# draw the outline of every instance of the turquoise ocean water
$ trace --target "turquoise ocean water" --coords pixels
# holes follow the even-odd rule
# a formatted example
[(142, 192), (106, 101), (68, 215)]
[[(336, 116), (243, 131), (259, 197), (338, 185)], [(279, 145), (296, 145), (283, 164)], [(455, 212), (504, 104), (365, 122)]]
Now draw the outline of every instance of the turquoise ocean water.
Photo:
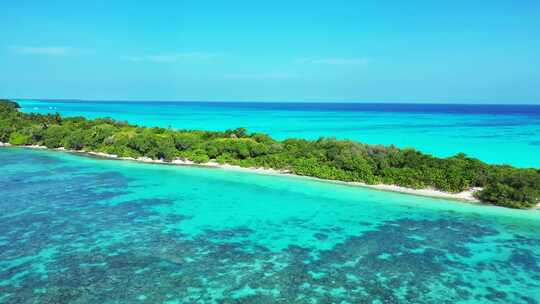
[[(0, 303), (466, 303), (540, 303), (540, 210), (514, 210), (392, 193), (284, 176), (273, 176), (206, 168), (170, 166), (90, 158), (61, 152), (31, 150), (19, 148), (0, 148)], [(99, 116), (115, 116), (120, 119), (145, 118), (143, 114), (128, 114), (134, 106), (111, 105), (111, 111), (102, 110)], [(289, 137), (286, 124), (295, 113), (286, 113), (281, 124), (261, 125), (262, 130), (274, 126), (273, 135)], [(220, 128), (242, 118), (234, 109), (230, 121), (207, 121), (201, 128)], [(523, 141), (521, 164), (534, 165), (537, 160), (525, 157), (536, 147)], [(147, 114), (146, 124), (174, 124), (157, 118), (162, 114)], [(310, 123), (305, 119), (305, 130), (313, 130), (331, 122)], [(515, 134), (519, 128), (534, 130), (534, 123), (508, 129), (505, 134)], [(216, 109), (214, 114), (201, 112), (204, 117), (228, 116), (226, 111)], [(268, 121), (277, 114), (259, 114), (260, 121)], [(339, 120), (326, 113), (335, 129)], [(243, 125), (256, 124), (256, 118), (249, 117)], [(499, 122), (498, 114), (481, 114)], [(397, 112), (397, 120), (408, 121), (402, 115), (411, 115)], [(93, 113), (93, 106), (78, 114)], [(493, 140), (494, 148), (501, 144), (502, 139)], [(193, 118), (191, 126), (202, 123)], [(522, 135), (532, 141), (534, 135)], [(297, 136), (318, 136), (305, 133)]]
[(394, 144), (400, 147), (413, 147), (425, 152), (440, 156), (449, 156), (462, 152), (491, 163), (508, 164), (523, 167), (540, 167), (540, 106), (470, 105), (359, 104), (278, 103), (160, 102), (97, 102), (41, 101), (21, 100), (22, 110), (26, 112), (48, 113), (57, 112), (69, 116), (82, 116), (93, 118), (106, 116), (143, 125), (190, 129), (223, 130), (229, 128), (246, 127), (249, 131), (266, 132), (278, 139), (297, 137), (315, 139), (321, 136), (332, 136), (351, 139), (373, 144)]

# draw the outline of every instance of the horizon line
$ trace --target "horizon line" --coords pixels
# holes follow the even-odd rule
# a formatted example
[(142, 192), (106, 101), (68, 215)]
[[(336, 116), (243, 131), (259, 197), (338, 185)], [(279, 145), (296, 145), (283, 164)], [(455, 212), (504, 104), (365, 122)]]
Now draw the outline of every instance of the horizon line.
[(246, 103), (268, 103), (299, 104), (303, 103), (308, 104), (385, 104), (420, 105), (424, 104), (435, 105), (488, 105), (511, 106), (540, 106), (540, 102), (536, 103), (512, 103), (472, 102), (451, 102), (423, 101), (327, 101), (291, 100), (280, 100), (276, 101), (268, 100), (255, 100), (251, 101), (247, 100), (156, 100), (134, 99), (120, 99), (116, 100), (112, 99), (93, 99), (71, 98), (4, 98), (11, 100), (48, 101), (73, 102), (98, 102), (102, 103), (113, 102), (134, 102), (175, 103)]

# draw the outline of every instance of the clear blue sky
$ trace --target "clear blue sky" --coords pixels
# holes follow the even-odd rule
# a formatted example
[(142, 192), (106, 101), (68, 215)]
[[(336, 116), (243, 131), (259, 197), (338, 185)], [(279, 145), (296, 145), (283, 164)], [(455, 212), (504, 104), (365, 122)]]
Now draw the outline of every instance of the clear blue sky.
[(540, 2), (535, 0), (416, 1), (148, 1), (40, 1), (4, 1), (0, 6), (0, 97), (147, 100), (228, 100), (404, 102), (536, 103), (540, 103)]

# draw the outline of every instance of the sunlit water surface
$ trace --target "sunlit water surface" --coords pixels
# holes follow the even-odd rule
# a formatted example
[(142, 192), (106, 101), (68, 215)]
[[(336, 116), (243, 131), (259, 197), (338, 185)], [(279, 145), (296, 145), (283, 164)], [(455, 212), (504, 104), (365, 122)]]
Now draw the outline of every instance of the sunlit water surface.
[(132, 162), (95, 159), (59, 152), (30, 150), (18, 148), (0, 148), (0, 303), (359, 303), (540, 303), (540, 212), (523, 211), (425, 198), (313, 181), (293, 177), (260, 175), (214, 169), (142, 164)]

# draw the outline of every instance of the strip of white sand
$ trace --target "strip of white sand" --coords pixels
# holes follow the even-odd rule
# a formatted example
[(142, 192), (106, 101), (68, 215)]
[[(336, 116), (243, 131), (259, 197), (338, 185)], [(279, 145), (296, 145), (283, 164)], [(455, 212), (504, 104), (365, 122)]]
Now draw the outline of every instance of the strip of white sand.
[[(99, 152), (70, 150), (61, 147), (56, 149), (49, 149), (60, 151), (87, 155), (111, 159), (124, 160), (128, 160), (147, 163), (180, 165), (209, 167), (229, 170), (242, 171), (261, 174), (282, 175), (287, 175), (311, 179), (321, 181), (368, 188), (372, 189), (395, 192), (414, 195), (463, 201), (470, 202), (480, 202), (474, 195), (475, 192), (481, 190), (481, 188), (473, 188), (469, 190), (457, 193), (445, 192), (431, 188), (419, 189), (409, 188), (396, 185), (379, 184), (373, 185), (357, 182), (348, 182), (333, 180), (329, 180), (312, 177), (293, 174), (286, 170), (279, 170), (268, 168), (256, 168), (252, 167), (248, 168), (226, 164), (220, 164), (214, 161), (203, 163), (196, 163), (189, 160), (178, 158), (168, 163), (162, 159), (158, 160), (147, 157), (140, 157), (136, 158), (128, 157), (120, 157), (116, 155)], [(46, 146), (29, 145), (27, 146), (18, 146), (18, 147), (34, 149), (48, 149)], [(8, 143), (4, 143), (0, 142), (0, 147), (8, 147), (13, 146)]]

